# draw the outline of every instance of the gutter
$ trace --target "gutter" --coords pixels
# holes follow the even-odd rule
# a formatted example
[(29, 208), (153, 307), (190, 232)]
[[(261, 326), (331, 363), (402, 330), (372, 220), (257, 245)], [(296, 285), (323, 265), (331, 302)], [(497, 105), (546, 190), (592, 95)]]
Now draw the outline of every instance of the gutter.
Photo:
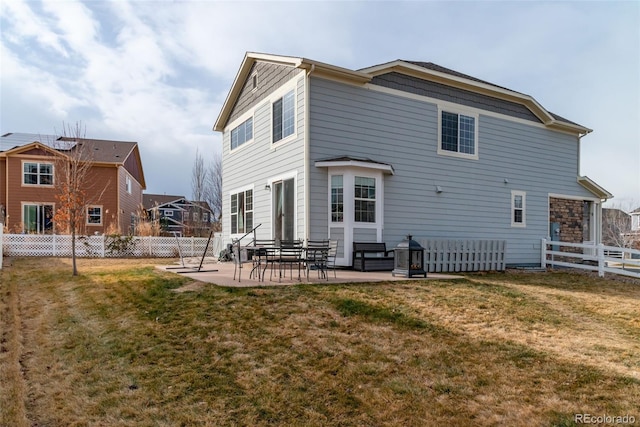
[(304, 210), (305, 208), (304, 219), (305, 223), (304, 228), (304, 236), (307, 241), (310, 237), (310, 190), (311, 186), (310, 173), (310, 110), (310, 75), (315, 69), (315, 64), (311, 64), (311, 67), (305, 72), (305, 100), (304, 121), (305, 125), (304, 138)]

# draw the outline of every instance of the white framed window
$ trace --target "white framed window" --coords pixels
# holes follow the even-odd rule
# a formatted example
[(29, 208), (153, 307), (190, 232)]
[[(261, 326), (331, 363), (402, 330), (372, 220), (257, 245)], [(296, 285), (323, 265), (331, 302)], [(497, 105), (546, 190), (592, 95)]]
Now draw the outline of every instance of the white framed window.
[(253, 229), (253, 190), (248, 188), (247, 190), (234, 193), (231, 194), (230, 199), (231, 199), (230, 204), (231, 234), (243, 234)]
[(133, 193), (132, 192), (132, 185), (131, 178), (128, 176), (125, 177), (126, 192), (129, 194)]
[(102, 206), (88, 206), (87, 209), (87, 224), (90, 225), (102, 225)]
[(330, 202), (331, 208), (331, 222), (336, 223), (340, 223), (344, 221), (344, 188), (343, 183), (344, 179), (343, 175), (331, 175), (331, 198)]
[(182, 213), (183, 217), (183, 220), (184, 222), (189, 221), (189, 213), (190, 212), (186, 211)]
[(359, 222), (376, 223), (376, 179), (372, 177), (367, 177), (355, 176), (354, 185), (354, 221)]
[(167, 209), (165, 210), (164, 211), (164, 216), (167, 217), (173, 217), (174, 215), (174, 211), (172, 210)]
[(512, 190), (511, 195), (511, 227), (526, 227), (526, 192), (522, 191)]
[(251, 83), (252, 91), (256, 91), (258, 87), (258, 75), (257, 73), (253, 73), (251, 77)]
[(209, 214), (207, 212), (203, 212), (202, 217), (203, 222), (208, 222), (209, 220)]
[(272, 144), (285, 139), (295, 133), (295, 90), (292, 89), (272, 103)]
[(51, 163), (29, 162), (23, 162), (23, 185), (54, 186), (54, 165)]
[(438, 154), (473, 159), (478, 159), (478, 115), (467, 111), (451, 109), (443, 109), (439, 108), (438, 115)]
[(233, 150), (246, 143), (253, 139), (253, 117), (251, 117), (233, 129), (232, 130), (230, 136), (230, 149)]
[(198, 222), (199, 220), (199, 216), (198, 212), (193, 212), (193, 220), (194, 222)]

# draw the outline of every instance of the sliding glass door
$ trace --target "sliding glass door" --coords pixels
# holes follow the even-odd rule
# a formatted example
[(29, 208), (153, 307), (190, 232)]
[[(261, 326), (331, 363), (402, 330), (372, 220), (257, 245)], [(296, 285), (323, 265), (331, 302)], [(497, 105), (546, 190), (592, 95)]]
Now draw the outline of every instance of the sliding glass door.
[(273, 193), (273, 225), (274, 239), (279, 240), (291, 240), (295, 239), (295, 180), (293, 178), (285, 180), (279, 181), (272, 183)]
[(51, 233), (53, 230), (53, 205), (40, 205), (33, 204), (29, 205), (23, 205), (23, 215), (24, 233), (33, 233), (38, 234)]

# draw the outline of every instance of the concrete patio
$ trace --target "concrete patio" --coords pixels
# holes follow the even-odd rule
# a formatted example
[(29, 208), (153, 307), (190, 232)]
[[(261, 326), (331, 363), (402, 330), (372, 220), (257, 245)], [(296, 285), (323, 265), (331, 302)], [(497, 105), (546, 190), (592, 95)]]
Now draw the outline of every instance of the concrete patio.
[(306, 270), (301, 269), (301, 280), (298, 280), (297, 268), (293, 270), (293, 279), (289, 268), (279, 282), (276, 271), (270, 281), (270, 273), (267, 269), (264, 281), (260, 281), (256, 278), (250, 276), (252, 264), (247, 261), (243, 266), (239, 282), (237, 273), (234, 281), (234, 262), (219, 262), (212, 258), (205, 258), (200, 271), (197, 271), (200, 264), (200, 259), (184, 259), (184, 269), (180, 262), (170, 265), (158, 265), (158, 269), (188, 277), (202, 282), (215, 284), (219, 286), (234, 287), (279, 286), (306, 284), (351, 283), (385, 282), (392, 281), (441, 280), (462, 278), (462, 275), (431, 273), (427, 274), (427, 279), (420, 277), (407, 278), (398, 276), (394, 277), (390, 271), (374, 272), (363, 272), (346, 269), (336, 269), (334, 278), (334, 270), (328, 270), (328, 279), (318, 277), (318, 272), (313, 270), (309, 272), (309, 277), (307, 281)]

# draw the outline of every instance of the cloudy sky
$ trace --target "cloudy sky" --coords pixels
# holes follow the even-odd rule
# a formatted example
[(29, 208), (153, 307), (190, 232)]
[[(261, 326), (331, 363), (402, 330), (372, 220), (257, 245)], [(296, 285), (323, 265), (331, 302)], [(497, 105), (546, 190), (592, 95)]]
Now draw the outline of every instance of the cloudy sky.
[(0, 1), (0, 135), (9, 132), (52, 134), (61, 129), (63, 123), (84, 123), (87, 137), (139, 142), (149, 192), (191, 196), (190, 174), (197, 149), (208, 162), (220, 148), (222, 137), (211, 129), (246, 51), (305, 57), (354, 70), (397, 59), (432, 62), (529, 95), (550, 110), (595, 131), (582, 139), (581, 172), (614, 194), (618, 204), (640, 204), (640, 2), (534, 2), (435, 2), (429, 1), (395, 2), (334, 1), (262, 2), (172, 1)]

